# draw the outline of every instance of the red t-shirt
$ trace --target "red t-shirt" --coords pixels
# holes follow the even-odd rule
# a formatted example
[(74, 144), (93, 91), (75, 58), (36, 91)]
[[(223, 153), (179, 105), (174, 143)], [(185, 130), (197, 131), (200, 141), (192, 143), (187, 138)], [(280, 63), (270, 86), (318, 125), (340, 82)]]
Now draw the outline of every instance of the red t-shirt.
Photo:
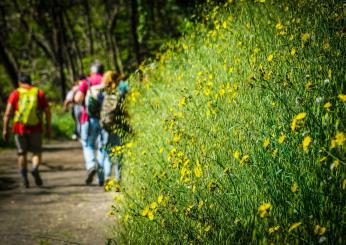
[[(40, 122), (36, 125), (25, 125), (19, 122), (14, 122), (13, 127), (13, 133), (18, 134), (37, 133), (41, 133), (42, 131), (42, 122)], [(7, 103), (11, 105), (14, 110), (14, 111), (18, 111), (18, 104), (20, 93), (16, 90), (14, 90), (10, 95)], [(41, 110), (44, 110), (47, 106), (48, 108), (48, 103), (46, 99), (42, 90), (38, 90), (38, 106), (39, 106)], [(32, 86), (26, 86), (22, 88), (28, 89), (32, 89)]]
[[(101, 84), (102, 80), (102, 74), (93, 74), (89, 76), (88, 79), (92, 87), (93, 86)], [(83, 80), (80, 85), (79, 87), (79, 91), (80, 91), (86, 96), (88, 89), (88, 84), (86, 80)], [(85, 123), (88, 119), (88, 116), (86, 110), (85, 103), (84, 103), (81, 117), (80, 122), (81, 124)]]

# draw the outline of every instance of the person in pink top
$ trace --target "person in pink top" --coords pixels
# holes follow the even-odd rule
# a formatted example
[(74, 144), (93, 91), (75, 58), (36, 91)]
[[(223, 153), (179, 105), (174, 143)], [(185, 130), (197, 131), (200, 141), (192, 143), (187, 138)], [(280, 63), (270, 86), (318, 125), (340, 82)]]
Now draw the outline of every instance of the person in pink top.
[[(87, 185), (91, 184), (95, 175), (97, 171), (97, 160), (95, 150), (97, 147), (99, 152), (101, 152), (101, 145), (97, 145), (97, 141), (100, 135), (101, 131), (98, 117), (93, 117), (88, 115), (85, 104), (85, 98), (87, 94), (89, 87), (88, 83), (92, 86), (101, 85), (104, 70), (104, 66), (99, 61), (95, 61), (90, 65), (91, 73), (89, 77), (82, 81), (77, 92), (74, 97), (74, 101), (77, 103), (83, 103), (83, 108), (81, 117), (80, 121), (81, 125), (81, 139), (83, 150), (83, 154), (87, 171), (87, 175), (85, 181)], [(103, 182), (98, 184), (103, 185)]]

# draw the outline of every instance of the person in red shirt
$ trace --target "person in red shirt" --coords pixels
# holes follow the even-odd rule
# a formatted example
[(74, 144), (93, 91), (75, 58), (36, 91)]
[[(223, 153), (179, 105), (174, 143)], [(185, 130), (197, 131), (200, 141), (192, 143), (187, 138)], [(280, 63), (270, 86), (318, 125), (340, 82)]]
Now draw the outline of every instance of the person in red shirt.
[(18, 154), (18, 163), (24, 186), (27, 188), (29, 187), (29, 182), (27, 174), (27, 152), (33, 152), (32, 161), (32, 170), (31, 172), (35, 180), (36, 186), (41, 186), (43, 183), (39, 173), (39, 166), (41, 162), (42, 144), (42, 134), (43, 130), (42, 119), (42, 112), (45, 112), (46, 124), (46, 131), (48, 138), (51, 131), (51, 115), (48, 103), (42, 90), (39, 89), (31, 85), (31, 81), (30, 76), (25, 75), (19, 78), (19, 87), (11, 93), (8, 99), (7, 105), (4, 117), (3, 130), (3, 137), (6, 142), (9, 137), (9, 128), (10, 120), (13, 114), (13, 125), (12, 129), (14, 136)]

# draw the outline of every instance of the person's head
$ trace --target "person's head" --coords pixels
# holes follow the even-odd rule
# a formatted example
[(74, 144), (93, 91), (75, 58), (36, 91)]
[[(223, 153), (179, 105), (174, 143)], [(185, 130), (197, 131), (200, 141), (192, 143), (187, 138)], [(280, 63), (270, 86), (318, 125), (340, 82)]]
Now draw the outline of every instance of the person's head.
[(90, 68), (90, 70), (91, 74), (95, 74), (95, 73), (99, 74), (103, 74), (104, 70), (104, 66), (103, 65), (100, 61), (96, 60), (95, 61), (91, 63)]
[(32, 85), (32, 83), (31, 79), (29, 75), (23, 75), (19, 76), (19, 80), (18, 78), (19, 83), (30, 85)]
[(124, 79), (124, 75), (125, 74), (112, 71), (107, 71), (103, 76), (102, 80), (102, 84), (103, 84), (105, 88), (111, 88), (113, 89), (117, 87), (122, 79)]
[(75, 83), (78, 85), (80, 82), (86, 79), (86, 75), (84, 73), (80, 73), (78, 76), (78, 78)]

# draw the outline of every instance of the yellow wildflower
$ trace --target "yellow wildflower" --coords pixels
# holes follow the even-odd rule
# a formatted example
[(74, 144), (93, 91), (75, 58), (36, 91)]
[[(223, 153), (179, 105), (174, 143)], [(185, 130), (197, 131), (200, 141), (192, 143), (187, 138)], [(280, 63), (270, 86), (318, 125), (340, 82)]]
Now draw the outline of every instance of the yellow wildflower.
[(292, 48), (290, 53), (293, 57), (295, 55), (297, 51), (296, 48)]
[(285, 141), (286, 135), (283, 133), (282, 132), (278, 140), (278, 143), (281, 144)]
[(195, 176), (197, 177), (201, 177), (202, 175), (202, 168), (198, 160), (196, 160), (196, 164), (194, 170)]
[(320, 235), (320, 236), (324, 234), (326, 232), (326, 228), (324, 227), (319, 226), (321, 225), (316, 225), (314, 231), (314, 232), (316, 235)]
[(245, 154), (247, 155), (245, 155), (241, 158), (240, 163), (242, 166), (247, 160), (248, 162), (249, 156), (250, 155)]
[(186, 97), (185, 96), (181, 98), (179, 102), (179, 106), (182, 107), (184, 107), (186, 104)]
[(152, 221), (154, 218), (154, 213), (153, 212), (149, 210), (147, 217), (150, 218), (148, 219)]
[(268, 231), (269, 233), (270, 234), (271, 234), (279, 230), (280, 228), (280, 226), (273, 226), (275, 227), (270, 227)]
[(328, 110), (331, 109), (332, 105), (332, 103), (330, 102), (328, 102), (324, 104), (324, 108)]
[(290, 227), (288, 231), (289, 232), (290, 232), (299, 227), (302, 223), (303, 222), (296, 222), (298, 223), (293, 223)]
[(332, 169), (330, 170), (337, 169), (338, 168), (340, 164), (340, 160), (339, 159), (335, 159), (332, 164), (330, 168)]
[(144, 210), (142, 212), (142, 216), (146, 217), (147, 215), (148, 217), (148, 214), (150, 210), (149, 211), (149, 206), (146, 206)]
[(273, 206), (269, 203), (264, 203), (260, 205), (258, 209), (259, 214), (261, 218), (265, 218), (263, 217), (267, 216), (269, 209)]
[(302, 34), (301, 38), (302, 42), (305, 42), (309, 40), (310, 38), (310, 34), (309, 33), (305, 33), (303, 34)]
[(203, 200), (200, 200), (198, 205), (198, 209), (201, 209), (202, 208), (204, 204)]
[(291, 188), (291, 190), (294, 194), (295, 193), (298, 191), (298, 184), (295, 182), (294, 182)]
[(152, 202), (154, 203), (151, 203), (150, 208), (153, 210), (157, 209), (158, 205), (156, 202)]
[(335, 136), (335, 142), (338, 146), (342, 146), (344, 143), (346, 139), (344, 133), (342, 132), (337, 132)]
[(281, 22), (278, 22), (275, 27), (278, 31), (279, 30), (283, 29), (283, 26)]
[(263, 148), (266, 149), (267, 149), (270, 143), (270, 139), (268, 138), (266, 138), (263, 143)]
[(210, 192), (214, 191), (218, 186), (218, 185), (215, 181), (211, 180), (208, 184), (208, 186), (207, 187)]
[(157, 204), (161, 204), (163, 202), (164, 196), (162, 195), (161, 194), (158, 198), (157, 202), (159, 203)]
[(309, 136), (305, 136), (303, 140), (303, 150), (306, 152), (308, 152), (309, 145), (311, 144), (312, 140), (313, 139)]
[(304, 86), (306, 90), (310, 90), (313, 86), (313, 83), (310, 81), (308, 81)]
[(233, 154), (233, 156), (235, 159), (239, 159), (240, 155), (240, 152), (239, 151), (235, 151)]
[(205, 232), (207, 233), (211, 230), (212, 226), (210, 225), (206, 225), (204, 229)]
[(294, 132), (297, 127), (297, 123), (302, 120), (305, 119), (306, 115), (306, 113), (304, 112), (302, 112), (298, 114), (293, 118), (291, 125), (292, 132), (293, 130)]
[(346, 95), (344, 94), (339, 94), (338, 97), (342, 102), (346, 102)]
[(272, 61), (274, 56), (272, 55), (274, 54), (270, 54), (267, 58), (267, 59), (270, 63)]

